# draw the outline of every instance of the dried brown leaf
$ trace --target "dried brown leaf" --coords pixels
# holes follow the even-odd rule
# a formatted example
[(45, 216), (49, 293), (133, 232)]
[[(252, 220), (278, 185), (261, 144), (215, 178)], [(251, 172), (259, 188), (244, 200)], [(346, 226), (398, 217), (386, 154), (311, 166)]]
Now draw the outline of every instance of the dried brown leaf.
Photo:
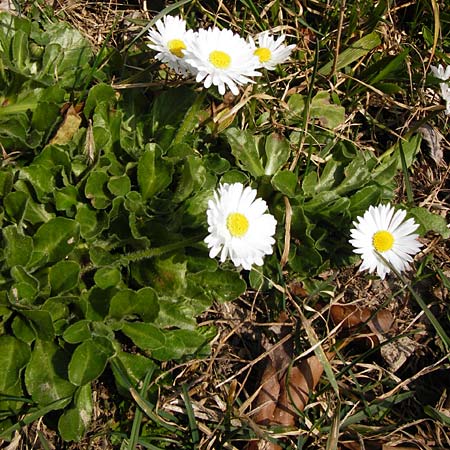
[(55, 135), (50, 142), (52, 144), (64, 144), (70, 141), (78, 130), (82, 120), (75, 107), (71, 105), (68, 109), (66, 113), (65, 117), (62, 123), (57, 131)]
[(394, 318), (392, 314), (389, 310), (383, 309), (379, 311), (374, 315), (372, 310), (369, 308), (360, 308), (355, 305), (341, 305), (337, 304), (330, 307), (330, 315), (332, 320), (335, 324), (342, 323), (342, 328), (351, 331), (354, 329), (365, 325), (377, 336), (387, 334), (391, 329), (394, 322)]
[(430, 150), (430, 155), (437, 165), (441, 164), (443, 160), (443, 151), (441, 143), (444, 137), (439, 130), (435, 128), (428, 124), (425, 124), (418, 128), (418, 130), (421, 134), (423, 139), (427, 144)]
[(287, 371), (283, 377), (280, 383), (281, 388), (277, 406), (274, 413), (273, 422), (285, 426), (293, 426), (297, 417), (299, 412), (303, 411), (308, 401), (310, 392), (315, 388), (323, 372), (323, 367), (319, 360), (316, 356), (312, 356), (301, 362), (298, 366), (294, 366)]

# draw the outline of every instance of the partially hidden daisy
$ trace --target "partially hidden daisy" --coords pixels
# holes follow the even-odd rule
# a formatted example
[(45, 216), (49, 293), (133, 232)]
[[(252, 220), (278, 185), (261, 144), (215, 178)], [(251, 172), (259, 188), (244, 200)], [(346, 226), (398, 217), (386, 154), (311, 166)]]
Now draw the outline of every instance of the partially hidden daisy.
[(283, 43), (286, 37), (285, 35), (281, 35), (276, 39), (270, 34), (268, 30), (257, 35), (256, 38), (257, 44), (252, 37), (249, 37), (250, 43), (254, 53), (258, 57), (259, 63), (259, 67), (262, 67), (268, 70), (274, 70), (277, 65), (287, 61), (292, 51), (296, 46), (295, 44), (289, 45), (284, 45)]
[(213, 258), (220, 254), (220, 261), (223, 262), (229, 257), (236, 267), (242, 267), (247, 270), (251, 270), (253, 264), (262, 267), (264, 256), (272, 253), (272, 247), (275, 242), (274, 237), (276, 226), (276, 220), (272, 215), (266, 212), (268, 208), (266, 202), (260, 198), (256, 198), (257, 192), (250, 187), (245, 187), (240, 183), (220, 185), (213, 198), (208, 202), (207, 218), (209, 235), (204, 239), (210, 249), (209, 256)]
[(148, 46), (152, 49), (158, 52), (155, 57), (177, 73), (185, 76), (196, 73), (195, 69), (190, 66), (185, 60), (185, 52), (194, 37), (194, 32), (191, 30), (186, 30), (186, 22), (178, 16), (174, 16), (167, 15), (163, 19), (159, 19), (155, 24), (156, 29), (151, 29), (148, 34), (151, 42)]
[(197, 70), (196, 82), (203, 82), (205, 88), (209, 88), (212, 85), (217, 86), (219, 93), (223, 96), (227, 86), (235, 96), (239, 93), (238, 86), (247, 84), (252, 82), (251, 77), (261, 75), (255, 70), (258, 65), (258, 58), (253, 54), (253, 50), (245, 40), (228, 29), (219, 29), (215, 27), (211, 28), (198, 30), (197, 34), (190, 47), (185, 50), (185, 60)]
[(435, 77), (443, 81), (447, 81), (450, 77), (450, 66), (447, 66), (445, 70), (441, 63), (439, 66), (430, 66), (432, 72)]
[(380, 278), (384, 279), (386, 274), (390, 272), (389, 264), (399, 273), (408, 269), (413, 257), (420, 249), (422, 245), (418, 240), (418, 235), (413, 232), (419, 227), (412, 218), (405, 221), (406, 211), (402, 210), (396, 210), (389, 204), (375, 206), (370, 206), (366, 212), (352, 224), (356, 227), (351, 230), (351, 238), (350, 243), (355, 247), (354, 252), (361, 255), (362, 263), (359, 268), (360, 271), (368, 269), (369, 273), (376, 271)]
[(445, 114), (450, 116), (450, 87), (447, 81), (450, 79), (450, 66), (447, 66), (445, 70), (443, 66), (440, 63), (438, 67), (430, 66), (433, 74), (436, 78), (443, 82), (439, 83), (442, 97), (446, 103), (446, 107)]

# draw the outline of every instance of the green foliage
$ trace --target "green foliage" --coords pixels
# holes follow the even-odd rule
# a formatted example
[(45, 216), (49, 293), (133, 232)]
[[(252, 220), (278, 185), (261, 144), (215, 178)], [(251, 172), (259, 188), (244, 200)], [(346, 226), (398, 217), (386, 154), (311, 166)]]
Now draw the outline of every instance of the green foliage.
[[(279, 261), (286, 244), (284, 226), (289, 212), (290, 249), (285, 268), (290, 275), (314, 285), (315, 277), (326, 268), (344, 266), (352, 260), (348, 243), (350, 223), (371, 205), (393, 197), (398, 171), (411, 169), (421, 144), (415, 133), (391, 146), (382, 154), (354, 143), (350, 133), (344, 132), (349, 108), (339, 89), (330, 94), (320, 82), (306, 94), (302, 89), (285, 94), (281, 118), (266, 111), (255, 119), (255, 104), (242, 105), (241, 117), (231, 116), (228, 122), (216, 124), (209, 114), (207, 91), (200, 94), (188, 83), (179, 87), (113, 89), (108, 76), (116, 70), (112, 57), (100, 71), (88, 41), (65, 23), (0, 14), (0, 143), (6, 154), (16, 154), (16, 160), (5, 159), (0, 174), (0, 218), (2, 222), (0, 264), (0, 341), (3, 351), (0, 357), (1, 427), (6, 438), (15, 428), (19, 416), (31, 421), (53, 412), (60, 436), (65, 441), (80, 441), (89, 427), (93, 412), (92, 385), (108, 371), (121, 394), (128, 398), (144, 382), (164, 383), (160, 368), (209, 354), (209, 343), (217, 333), (214, 326), (199, 326), (197, 318), (215, 303), (231, 302), (251, 289), (271, 290), (271, 281), (285, 285)], [(217, 184), (237, 182), (254, 186), (278, 221), (274, 253), (260, 270), (247, 274), (210, 258), (203, 240), (207, 233), (206, 210)], [(380, 44), (380, 33), (372, 31), (346, 45), (333, 62), (328, 57), (319, 64), (318, 77), (342, 70), (355, 75), (359, 62)], [(361, 72), (362, 78), (383, 92), (400, 92), (391, 78), (401, 70), (410, 53), (405, 50), (394, 56), (378, 57)], [(410, 212), (421, 226), (420, 234), (432, 230), (446, 238), (450, 235), (444, 219), (421, 208), (412, 208)], [(74, 107), (72, 126), (64, 139), (51, 140), (69, 114), (62, 106), (67, 103)], [(132, 66), (117, 56), (123, 80)], [(349, 83), (356, 97), (366, 88)], [(143, 59), (142, 52), (133, 50), (126, 57)], [(147, 401), (139, 397), (143, 411), (151, 410)], [(265, 126), (268, 117), (278, 126)]]

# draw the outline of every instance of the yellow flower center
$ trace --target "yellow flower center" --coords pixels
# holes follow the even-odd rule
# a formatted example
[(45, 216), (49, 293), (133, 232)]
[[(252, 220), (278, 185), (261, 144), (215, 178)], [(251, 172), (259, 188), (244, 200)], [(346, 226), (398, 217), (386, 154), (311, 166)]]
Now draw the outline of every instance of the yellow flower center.
[(182, 59), (184, 55), (183, 50), (187, 49), (185, 44), (182, 40), (178, 39), (171, 39), (167, 44), (167, 46), (170, 52), (174, 55)]
[(267, 62), (271, 59), (272, 55), (271, 51), (267, 48), (262, 47), (255, 50), (254, 53), (259, 59), (260, 62), (263, 63)]
[(394, 242), (394, 238), (392, 234), (390, 232), (386, 231), (382, 230), (384, 231), (379, 231), (374, 234), (372, 238), (372, 242), (373, 246), (377, 251), (381, 253), (390, 250), (393, 246)]
[(235, 212), (229, 214), (226, 221), (226, 225), (230, 233), (233, 237), (237, 237), (239, 238), (244, 236), (247, 232), (249, 227), (249, 223), (247, 218), (243, 214)]
[(218, 50), (215, 50), (210, 53), (209, 57), (209, 61), (217, 68), (222, 69), (226, 69), (230, 66), (231, 62), (231, 57), (226, 53), (222, 51)]

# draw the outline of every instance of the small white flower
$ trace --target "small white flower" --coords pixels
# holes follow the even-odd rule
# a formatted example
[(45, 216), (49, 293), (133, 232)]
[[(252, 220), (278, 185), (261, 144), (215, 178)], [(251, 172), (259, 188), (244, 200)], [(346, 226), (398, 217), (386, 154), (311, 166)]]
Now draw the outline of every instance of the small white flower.
[(292, 51), (297, 46), (294, 44), (287, 46), (283, 44), (286, 36), (284, 35), (279, 36), (276, 40), (269, 34), (268, 30), (257, 35), (256, 39), (257, 41), (257, 45), (251, 36), (249, 38), (251, 47), (253, 48), (254, 54), (259, 58), (259, 66), (269, 70), (274, 70), (277, 65), (287, 61)]
[(434, 76), (439, 79), (443, 81), (447, 81), (450, 77), (450, 66), (447, 66), (445, 70), (444, 69), (442, 65), (440, 63), (438, 67), (432, 66), (430, 66)]
[(227, 29), (219, 29), (215, 27), (206, 30), (200, 29), (197, 34), (190, 47), (185, 50), (185, 60), (197, 70), (196, 82), (204, 82), (204, 87), (208, 88), (212, 85), (217, 86), (221, 95), (225, 94), (225, 85), (229, 88), (234, 95), (239, 94), (238, 85), (244, 85), (253, 81), (249, 77), (261, 75), (255, 69), (258, 64), (258, 58), (253, 54), (253, 50), (245, 40)]
[(449, 84), (445, 83), (440, 83), (441, 94), (442, 98), (446, 101), (446, 109), (445, 113), (446, 115), (450, 115), (450, 88)]
[(242, 267), (247, 270), (251, 270), (253, 263), (262, 267), (264, 255), (272, 253), (272, 246), (275, 242), (273, 237), (276, 227), (276, 220), (271, 214), (266, 213), (267, 205), (265, 201), (259, 198), (255, 199), (258, 192), (250, 187), (245, 187), (240, 183), (220, 185), (218, 189), (214, 194), (214, 199), (209, 200), (207, 214), (209, 235), (204, 239), (210, 249), (209, 256), (213, 258), (220, 254), (221, 263), (229, 256), (236, 267)]
[(376, 206), (370, 206), (363, 216), (359, 218), (352, 224), (356, 227), (351, 230), (351, 243), (355, 248), (354, 252), (361, 255), (362, 263), (359, 269), (361, 271), (368, 269), (370, 274), (376, 270), (379, 277), (384, 280), (386, 274), (390, 272), (390, 267), (380, 258), (379, 254), (393, 267), (399, 272), (409, 269), (409, 263), (413, 260), (412, 256), (417, 253), (422, 245), (418, 240), (418, 234), (412, 233), (419, 227), (412, 218), (405, 221), (406, 211), (402, 210), (395, 211), (390, 204)]
[(155, 57), (177, 73), (185, 76), (191, 74), (195, 75), (196, 71), (185, 61), (185, 52), (194, 38), (194, 32), (191, 30), (186, 30), (186, 22), (178, 16), (172, 16), (168, 15), (163, 18), (158, 20), (155, 24), (156, 29), (149, 30), (149, 38), (151, 42), (148, 46), (152, 49), (158, 52)]

